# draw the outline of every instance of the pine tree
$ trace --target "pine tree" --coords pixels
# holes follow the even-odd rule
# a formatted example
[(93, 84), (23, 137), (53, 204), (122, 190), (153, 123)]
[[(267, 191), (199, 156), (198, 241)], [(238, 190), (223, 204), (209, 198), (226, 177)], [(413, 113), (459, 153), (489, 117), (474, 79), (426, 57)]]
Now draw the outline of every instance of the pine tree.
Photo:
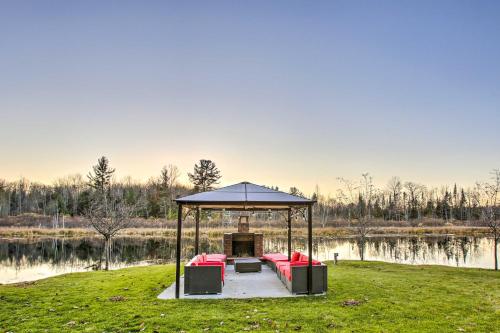
[(289, 191), (290, 194), (295, 196), (304, 197), (304, 194), (296, 187), (291, 187)]
[(93, 166), (93, 173), (89, 172), (87, 176), (89, 180), (89, 186), (97, 190), (100, 194), (104, 194), (109, 187), (111, 183), (111, 179), (115, 169), (110, 168), (109, 164), (109, 160), (103, 155), (98, 161), (97, 165)]
[(462, 220), (466, 220), (466, 216), (465, 212), (466, 206), (466, 198), (465, 193), (463, 187), (461, 190), (461, 194), (459, 206), (460, 210), (460, 219)]
[(221, 176), (219, 169), (216, 167), (215, 163), (210, 160), (206, 160), (202, 159), (199, 164), (195, 164), (194, 168), (194, 172), (188, 174), (190, 180), (193, 184), (196, 191), (201, 192), (207, 191), (213, 189), (212, 185), (217, 184)]
[(453, 193), (452, 211), (453, 209), (452, 217), (455, 219), (459, 219), (458, 208), (458, 195), (457, 186), (455, 182), (454, 186)]

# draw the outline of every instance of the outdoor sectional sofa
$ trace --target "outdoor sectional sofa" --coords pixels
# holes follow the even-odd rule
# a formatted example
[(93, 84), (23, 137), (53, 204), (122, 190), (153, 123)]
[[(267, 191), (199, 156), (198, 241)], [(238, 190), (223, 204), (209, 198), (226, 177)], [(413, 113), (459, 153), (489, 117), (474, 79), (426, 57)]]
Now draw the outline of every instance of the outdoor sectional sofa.
[(206, 254), (205, 253), (195, 256), (184, 268), (184, 294), (214, 294), (221, 293), (224, 282), (224, 277), (227, 257), (223, 254)]
[(284, 261), (288, 261), (288, 256), (285, 255), (281, 253), (272, 253), (268, 254), (264, 254), (262, 258), (264, 259), (270, 268), (272, 268), (276, 273), (276, 263), (279, 262)]
[[(308, 292), (307, 278), (308, 262), (308, 256), (304, 255), (299, 252), (294, 252), (289, 262), (288, 257), (275, 254), (265, 255), (264, 256), (269, 266), (275, 270), (278, 276), (290, 292), (299, 294)], [(327, 289), (327, 266), (319, 261), (315, 260), (312, 260), (312, 293), (324, 293)]]

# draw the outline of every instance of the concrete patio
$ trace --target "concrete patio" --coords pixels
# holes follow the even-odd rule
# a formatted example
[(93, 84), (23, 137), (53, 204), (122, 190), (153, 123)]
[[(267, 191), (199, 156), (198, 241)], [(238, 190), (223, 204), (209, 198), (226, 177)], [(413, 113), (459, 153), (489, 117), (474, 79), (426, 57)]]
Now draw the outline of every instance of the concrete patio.
[[(180, 280), (180, 298), (185, 299), (219, 299), (236, 298), (240, 299), (249, 298), (278, 298), (306, 296), (304, 295), (295, 295), (291, 293), (279, 279), (274, 271), (266, 265), (262, 265), (262, 272), (258, 273), (236, 273), (233, 265), (226, 266), (225, 283), (222, 290), (222, 294), (198, 295), (183, 295), (184, 285), (184, 276)], [(175, 282), (162, 292), (158, 297), (160, 299), (175, 299)]]

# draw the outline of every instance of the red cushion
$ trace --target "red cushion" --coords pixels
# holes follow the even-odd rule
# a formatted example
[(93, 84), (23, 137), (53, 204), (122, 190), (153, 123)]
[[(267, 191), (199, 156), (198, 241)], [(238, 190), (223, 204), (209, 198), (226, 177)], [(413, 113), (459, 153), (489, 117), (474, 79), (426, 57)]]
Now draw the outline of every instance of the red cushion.
[(284, 266), (281, 271), (282, 274), (290, 281), (291, 281), (291, 270), (290, 266)]
[(279, 270), (281, 275), (286, 277), (290, 282), (292, 278), (291, 271), (291, 267), (292, 263), (288, 262), (282, 262), (280, 266), (279, 265)]
[(293, 262), (298, 261), (301, 255), (301, 253), (300, 252), (296, 252), (296, 251), (292, 254), (291, 258), (291, 262)]
[(281, 267), (286, 266), (290, 264), (290, 262), (286, 261), (278, 261), (280, 262), (276, 262), (276, 267), (278, 271), (279, 269), (280, 271)]
[(208, 254), (207, 256), (206, 254), (207, 261), (216, 261), (225, 262), (227, 258), (227, 256), (223, 254)]
[(288, 259), (289, 258), (285, 255), (281, 253), (269, 253), (271, 254), (266, 254), (262, 257), (265, 259), (269, 261), (275, 262), (282, 261), (287, 261)]

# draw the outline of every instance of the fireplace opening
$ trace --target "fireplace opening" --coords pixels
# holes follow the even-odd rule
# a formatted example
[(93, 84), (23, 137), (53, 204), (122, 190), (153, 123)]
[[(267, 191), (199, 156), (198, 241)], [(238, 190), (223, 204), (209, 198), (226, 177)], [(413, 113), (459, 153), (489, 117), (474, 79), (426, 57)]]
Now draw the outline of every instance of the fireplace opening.
[(232, 245), (232, 255), (236, 257), (254, 257), (254, 241), (252, 240), (233, 240)]

